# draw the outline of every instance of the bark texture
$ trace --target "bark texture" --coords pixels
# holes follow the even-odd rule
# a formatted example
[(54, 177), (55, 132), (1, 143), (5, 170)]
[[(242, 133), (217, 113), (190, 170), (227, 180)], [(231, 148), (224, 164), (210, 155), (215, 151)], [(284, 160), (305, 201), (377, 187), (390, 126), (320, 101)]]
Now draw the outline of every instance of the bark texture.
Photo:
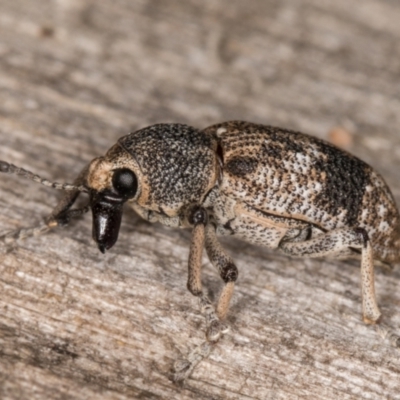
[[(0, 0), (0, 158), (59, 181), (72, 181), (93, 157), (103, 154), (122, 134), (158, 122), (182, 122), (199, 128), (232, 119), (264, 123), (303, 131), (342, 145), (374, 166), (386, 179), (399, 203), (400, 197), (400, 3), (393, 0), (282, 1), (276, 0), (223, 1), (79, 0)], [(400, 355), (362, 322), (358, 263), (321, 260), (298, 260), (229, 238), (222, 242), (239, 267), (239, 277), (228, 319), (231, 329), (207, 360), (203, 361), (182, 388), (167, 379), (173, 362), (204, 340), (204, 321), (195, 299), (186, 290), (189, 233), (148, 224), (127, 209), (117, 245), (103, 257), (92, 242), (90, 215), (67, 228), (21, 242), (0, 256), (0, 399), (400, 399)], [(0, 175), (0, 227), (3, 232), (39, 223), (58, 201), (60, 193), (11, 176)], [(387, 324), (400, 332), (400, 269), (392, 273), (376, 272), (377, 297)], [(203, 284), (216, 296), (222, 283), (205, 256)]]

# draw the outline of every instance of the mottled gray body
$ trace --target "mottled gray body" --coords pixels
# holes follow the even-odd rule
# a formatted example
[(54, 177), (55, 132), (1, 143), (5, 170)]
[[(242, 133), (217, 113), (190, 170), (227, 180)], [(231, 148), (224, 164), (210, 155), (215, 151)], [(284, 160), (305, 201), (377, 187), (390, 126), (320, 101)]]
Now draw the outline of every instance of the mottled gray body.
[[(132, 201), (132, 205), (144, 217), (154, 222), (159, 221), (171, 226), (187, 227), (186, 212), (191, 206), (203, 204), (216, 227), (218, 235), (236, 235), (250, 242), (278, 249), (280, 241), (295, 237), (307, 231), (307, 239), (341, 228), (362, 228), (366, 230), (372, 245), (375, 259), (385, 263), (399, 262), (400, 252), (400, 219), (393, 196), (383, 179), (368, 164), (328, 143), (308, 135), (273, 127), (236, 121), (211, 126), (202, 132), (180, 124), (158, 124), (130, 134), (120, 139), (119, 144), (139, 163), (145, 182), (142, 195)], [(344, 252), (344, 256), (351, 254), (350, 250)]]
[[(263, 216), (259, 213), (265, 213), (267, 218), (278, 217), (279, 224), (290, 230), (295, 225), (309, 227), (311, 231), (309, 238), (321, 233), (341, 228), (364, 228), (368, 233), (374, 252), (374, 258), (387, 263), (399, 262), (400, 252), (400, 220), (396, 205), (390, 190), (380, 175), (364, 162), (328, 143), (311, 136), (278, 128), (242, 122), (228, 122), (207, 128), (205, 132), (216, 137), (222, 152), (222, 167), (221, 180), (217, 188), (219, 201), (226, 204), (235, 203), (236, 208), (246, 208), (248, 213), (251, 208), (259, 220)], [(256, 233), (252, 237), (236, 228), (238, 233), (255, 243), (278, 247), (258, 237)], [(220, 210), (217, 217), (220, 225), (226, 225), (227, 219)], [(223, 203), (219, 208), (226, 209)], [(228, 226), (235, 222), (231, 221)]]
[[(227, 313), (238, 271), (231, 257), (227, 255), (217, 239), (217, 235), (234, 235), (256, 244), (279, 249), (289, 255), (299, 257), (357, 257), (361, 259), (361, 278), (363, 317), (366, 323), (377, 323), (381, 315), (375, 298), (374, 283), (374, 259), (388, 265), (400, 262), (400, 217), (391, 192), (381, 177), (363, 161), (325, 142), (307, 135), (278, 128), (235, 121), (212, 126), (202, 131), (181, 124), (157, 124), (122, 137), (104, 156), (94, 159), (80, 174), (73, 185), (52, 183), (29, 172), (4, 162), (0, 162), (0, 171), (17, 174), (55, 188), (69, 190), (48, 218), (46, 226), (5, 235), (4, 241), (41, 233), (55, 226), (64, 225), (72, 218), (82, 214), (91, 208), (93, 213), (93, 237), (102, 252), (112, 247), (118, 237), (123, 205), (126, 201), (145, 219), (151, 222), (159, 222), (172, 227), (192, 228), (188, 268), (188, 290), (199, 298), (202, 309), (206, 316), (207, 342), (189, 354), (188, 359), (176, 365), (175, 380), (185, 380), (197, 363), (208, 354), (211, 344), (216, 343), (226, 328), (222, 322)], [(215, 308), (203, 291), (201, 280), (202, 253), (205, 248), (211, 262), (225, 282)], [(91, 197), (88, 206), (78, 210), (70, 209), (81, 191), (87, 191)], [(400, 337), (390, 334), (394, 344), (400, 348)]]

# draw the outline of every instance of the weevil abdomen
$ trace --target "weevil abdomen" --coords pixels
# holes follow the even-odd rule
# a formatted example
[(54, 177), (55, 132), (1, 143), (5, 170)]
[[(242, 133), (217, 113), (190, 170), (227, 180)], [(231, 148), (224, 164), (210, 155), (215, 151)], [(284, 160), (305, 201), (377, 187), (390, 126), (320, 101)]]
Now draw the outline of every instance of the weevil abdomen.
[(260, 212), (308, 224), (312, 227), (326, 232), (342, 228), (362, 228), (367, 231), (374, 250), (374, 258), (386, 263), (392, 263), (400, 260), (400, 218), (393, 196), (383, 179), (368, 164), (328, 143), (305, 134), (268, 126), (233, 121), (212, 126), (204, 130), (208, 134), (213, 133), (218, 139), (223, 166), (222, 179), (218, 189), (222, 196), (251, 207)]

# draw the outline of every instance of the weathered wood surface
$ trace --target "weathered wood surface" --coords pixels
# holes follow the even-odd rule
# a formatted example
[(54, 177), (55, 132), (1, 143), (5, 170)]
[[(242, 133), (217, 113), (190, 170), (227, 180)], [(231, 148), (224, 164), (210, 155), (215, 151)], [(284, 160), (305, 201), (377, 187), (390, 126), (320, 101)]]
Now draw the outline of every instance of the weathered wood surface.
[[(400, 3), (392, 0), (282, 1), (275, 0), (229, 1), (71, 0), (0, 0), (0, 157), (60, 181), (71, 181), (88, 161), (107, 150), (119, 136), (137, 128), (158, 122), (182, 122), (201, 127), (233, 118), (284, 126), (327, 138), (330, 130), (341, 126), (351, 134), (350, 150), (375, 166), (385, 177), (400, 201)], [(204, 325), (195, 300), (185, 289), (189, 232), (172, 230), (143, 222), (127, 209), (118, 244), (105, 256), (99, 253), (91, 239), (90, 215), (66, 229), (22, 242), (0, 258), (0, 399), (164, 399), (400, 399), (400, 354), (386, 344), (361, 319), (358, 263), (320, 260), (296, 260), (234, 240), (223, 240), (239, 266), (240, 275), (228, 321), (233, 328), (181, 389), (167, 379), (174, 360), (202, 342)], [(2, 231), (33, 225), (49, 212), (61, 194), (20, 179), (0, 176), (0, 226)], [(378, 299), (388, 325), (400, 329), (400, 269), (391, 274), (377, 272)], [(205, 257), (204, 284), (215, 294), (221, 282)]]

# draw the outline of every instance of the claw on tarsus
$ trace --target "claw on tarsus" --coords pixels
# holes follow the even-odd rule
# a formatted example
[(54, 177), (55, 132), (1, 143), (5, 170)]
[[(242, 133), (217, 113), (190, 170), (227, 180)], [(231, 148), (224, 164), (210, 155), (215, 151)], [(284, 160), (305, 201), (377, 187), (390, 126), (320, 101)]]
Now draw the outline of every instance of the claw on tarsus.
[(378, 324), (374, 326), (376, 330), (381, 337), (389, 342), (391, 346), (400, 349), (400, 336), (392, 331), (392, 330), (383, 324)]

